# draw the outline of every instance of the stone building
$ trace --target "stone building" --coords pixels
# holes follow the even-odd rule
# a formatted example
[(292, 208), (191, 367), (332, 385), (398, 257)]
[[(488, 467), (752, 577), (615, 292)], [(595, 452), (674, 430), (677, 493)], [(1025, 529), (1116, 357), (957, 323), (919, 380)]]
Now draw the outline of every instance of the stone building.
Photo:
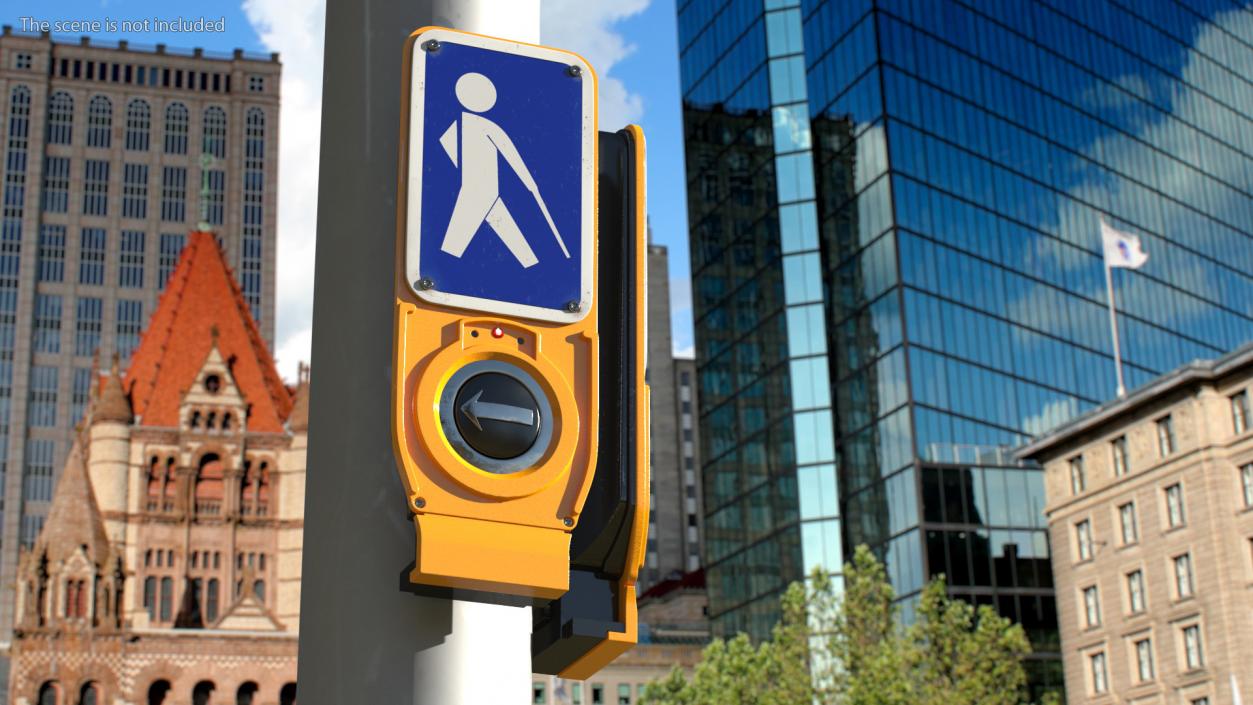
[(1253, 344), (1219, 359), (1188, 364), (1039, 438), (1018, 452), (1043, 464), (1067, 697), (1070, 705), (1116, 703), (1204, 705), (1239, 702), (1253, 700), (1253, 544), (1253, 430), (1249, 399), (1253, 382)]
[(194, 231), (124, 375), (116, 366), (100, 377), (58, 482), (45, 524), (32, 549), (22, 551), (17, 574), (16, 624), (12, 643), (9, 702), (15, 705), (172, 705), (232, 702), (242, 705), (290, 705), (295, 695), (307, 417), (307, 378), (293, 392), (284, 385), (214, 235)]
[(703, 512), (698, 456), (699, 439), (696, 418), (696, 381), (694, 360), (673, 357), (671, 330), (671, 303), (669, 289), (668, 251), (666, 247), (650, 243), (648, 247), (647, 375), (650, 388), (651, 440), (650, 444), (651, 512), (645, 563), (640, 576), (640, 593), (660, 582), (700, 569), (703, 546)]
[(202, 221), (217, 232), (263, 339), (272, 345), (274, 326), (280, 65), (277, 55), (210, 51), (23, 33), (5, 25), (0, 35), (0, 178), (3, 182), (0, 228), (0, 398), (7, 399), (0, 432), (0, 652), (7, 647), (12, 619), (14, 577), (19, 546), (30, 548), (46, 517), (57, 472), (65, 463), (91, 390), (92, 357), (118, 355), (124, 369), (178, 259), (188, 233)]

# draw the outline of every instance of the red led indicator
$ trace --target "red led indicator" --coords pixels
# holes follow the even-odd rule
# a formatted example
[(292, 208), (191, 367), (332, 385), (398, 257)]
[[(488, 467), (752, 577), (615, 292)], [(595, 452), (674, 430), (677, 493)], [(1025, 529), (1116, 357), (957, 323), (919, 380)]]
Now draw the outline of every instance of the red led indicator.
[(494, 327), (491, 333), (492, 337), (498, 339), (503, 337), (504, 333), (503, 329), (500, 327)]

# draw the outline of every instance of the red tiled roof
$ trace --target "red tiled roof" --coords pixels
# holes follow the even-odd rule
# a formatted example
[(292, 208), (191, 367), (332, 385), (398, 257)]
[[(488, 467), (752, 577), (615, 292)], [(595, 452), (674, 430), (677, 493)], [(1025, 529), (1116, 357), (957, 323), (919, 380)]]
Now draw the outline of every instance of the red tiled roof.
[(135, 416), (143, 426), (177, 427), (180, 402), (193, 383), (215, 341), (224, 359), (228, 361), (233, 378), (250, 407), (248, 429), (263, 432), (280, 432), (293, 403), (246, 303), (212, 233), (193, 232), (132, 357), (124, 382)]

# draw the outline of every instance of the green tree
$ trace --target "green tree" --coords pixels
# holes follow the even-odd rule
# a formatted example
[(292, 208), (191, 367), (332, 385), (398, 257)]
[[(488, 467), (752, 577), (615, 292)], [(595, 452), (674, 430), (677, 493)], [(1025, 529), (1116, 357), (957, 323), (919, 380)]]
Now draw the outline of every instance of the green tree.
[(934, 580), (923, 589), (912, 625), (903, 624), (884, 567), (867, 547), (860, 546), (840, 579), (816, 570), (807, 584), (793, 583), (782, 597), (782, 617), (767, 641), (754, 645), (744, 634), (709, 644), (689, 680), (678, 668), (646, 689), (640, 705), (812, 705), (1019, 705), (1025, 702), (1026, 677), (1022, 662), (1031, 649), (1022, 629), (986, 606), (976, 609), (966, 602), (948, 598), (943, 580)]

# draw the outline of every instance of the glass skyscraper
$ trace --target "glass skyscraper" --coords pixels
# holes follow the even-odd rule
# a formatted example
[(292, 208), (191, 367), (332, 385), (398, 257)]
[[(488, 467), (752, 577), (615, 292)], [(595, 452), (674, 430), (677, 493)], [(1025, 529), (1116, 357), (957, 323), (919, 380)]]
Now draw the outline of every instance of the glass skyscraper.
[(1036, 684), (1060, 683), (1055, 607), (1039, 470), (1013, 462), (1008, 449), (1114, 395), (1115, 379), (1099, 227), (1100, 219), (1139, 234), (1150, 257), (1143, 269), (1114, 272), (1125, 371), (1130, 388), (1193, 358), (1212, 358), (1253, 337), (1253, 15), (1246, 2), (1210, 0), (680, 0), (678, 7), (700, 404), (710, 613), (716, 633), (765, 635), (775, 618), (779, 590), (817, 564), (837, 570), (852, 547), (865, 542), (879, 553), (907, 610), (926, 578), (944, 573), (954, 594), (995, 607), (1025, 626), (1039, 655), (1031, 676)]

